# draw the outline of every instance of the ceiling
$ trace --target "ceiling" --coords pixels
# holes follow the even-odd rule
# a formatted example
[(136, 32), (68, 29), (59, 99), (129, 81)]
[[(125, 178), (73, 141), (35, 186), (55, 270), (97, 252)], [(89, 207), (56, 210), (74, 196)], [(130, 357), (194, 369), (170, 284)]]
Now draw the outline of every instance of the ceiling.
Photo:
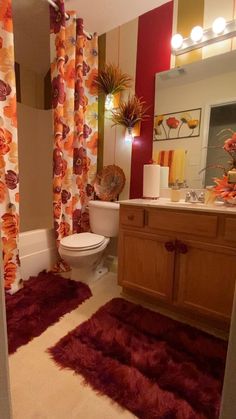
[[(14, 31), (15, 45), (15, 53), (16, 61), (27, 67), (28, 67), (39, 73), (45, 74), (48, 71), (50, 59), (49, 44), (49, 26), (48, 5), (47, 0), (12, 0), (13, 6)], [(101, 34), (129, 21), (150, 10), (156, 8), (169, 0), (72, 0), (65, 0), (67, 10), (76, 10), (79, 16), (83, 17), (86, 31), (95, 32)]]

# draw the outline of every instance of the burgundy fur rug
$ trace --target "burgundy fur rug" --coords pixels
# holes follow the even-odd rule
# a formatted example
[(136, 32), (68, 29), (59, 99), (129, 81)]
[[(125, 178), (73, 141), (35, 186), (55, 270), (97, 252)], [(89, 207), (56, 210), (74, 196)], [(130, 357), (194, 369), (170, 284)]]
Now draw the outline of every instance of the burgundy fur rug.
[(42, 272), (36, 277), (32, 277), (27, 281), (24, 282), (24, 287), (13, 295), (6, 294), (6, 306), (8, 337), (8, 346), (10, 354), (14, 353), (19, 347), (27, 343), (35, 337), (39, 336), (43, 332), (51, 325), (58, 321), (60, 317), (74, 309), (80, 304), (92, 295), (88, 286), (80, 282), (76, 282), (51, 273), (46, 273)]
[(216, 419), (219, 415), (220, 402), (227, 346), (226, 342), (222, 341), (196, 329), (124, 300), (119, 298), (112, 300), (100, 309), (88, 320), (64, 337), (52, 348), (48, 350), (52, 357), (60, 367), (72, 369), (77, 373), (83, 375), (85, 381), (101, 394), (105, 394), (140, 418), (147, 419)]

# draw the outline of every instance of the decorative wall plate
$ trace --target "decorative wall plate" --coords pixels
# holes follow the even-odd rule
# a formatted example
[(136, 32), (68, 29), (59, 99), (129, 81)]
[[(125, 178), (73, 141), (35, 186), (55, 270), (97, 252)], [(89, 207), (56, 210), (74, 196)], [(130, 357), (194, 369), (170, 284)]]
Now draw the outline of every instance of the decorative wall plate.
[(126, 179), (123, 170), (119, 166), (113, 165), (105, 166), (99, 174), (97, 174), (94, 185), (95, 192), (99, 199), (105, 201), (112, 201), (117, 200), (119, 195), (122, 191), (124, 187)]

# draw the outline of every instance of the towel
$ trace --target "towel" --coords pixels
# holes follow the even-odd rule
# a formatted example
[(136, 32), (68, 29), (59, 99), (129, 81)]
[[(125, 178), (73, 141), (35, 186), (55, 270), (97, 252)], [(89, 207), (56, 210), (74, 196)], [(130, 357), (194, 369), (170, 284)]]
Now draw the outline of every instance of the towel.
[(174, 184), (177, 179), (179, 183), (183, 183), (186, 178), (186, 151), (183, 149), (177, 149), (175, 150), (163, 150), (157, 151), (154, 155), (154, 160), (161, 166), (168, 166), (170, 170), (169, 173), (169, 183)]

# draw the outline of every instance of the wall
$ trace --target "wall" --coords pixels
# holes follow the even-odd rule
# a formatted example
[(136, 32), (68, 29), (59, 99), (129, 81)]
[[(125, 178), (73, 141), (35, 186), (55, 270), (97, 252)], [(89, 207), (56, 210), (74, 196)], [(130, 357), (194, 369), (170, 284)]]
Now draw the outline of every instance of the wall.
[(20, 183), (20, 232), (40, 228), (51, 228), (53, 223), (52, 218), (52, 167), (52, 157), (53, 147), (52, 140), (52, 116), (50, 110), (41, 110), (18, 103), (17, 108), (18, 117), (19, 159)]
[[(180, 29), (184, 36), (188, 36), (193, 25), (201, 24), (205, 27), (210, 27), (215, 18), (222, 15), (228, 20), (235, 18), (235, 0), (192, 0), (173, 0), (143, 15), (139, 18), (109, 32), (105, 36), (106, 62), (119, 64), (123, 71), (129, 72), (134, 79), (134, 84), (137, 94), (142, 96), (150, 107), (150, 122), (142, 124), (141, 136), (135, 139), (132, 148), (124, 142), (124, 133), (123, 129), (112, 128), (110, 123), (106, 118), (104, 133), (99, 140), (103, 147), (103, 165), (116, 163), (120, 165), (125, 172), (127, 179), (126, 187), (120, 198), (137, 197), (142, 196), (142, 176), (143, 164), (152, 158), (152, 138), (155, 80), (155, 72), (163, 71), (175, 66), (203, 59), (216, 54), (220, 54), (235, 48), (235, 40), (229, 40), (218, 43), (212, 46), (197, 50), (193, 53), (185, 54), (177, 59), (170, 53), (170, 37)], [(198, 165), (197, 160), (191, 162), (191, 166)]]

